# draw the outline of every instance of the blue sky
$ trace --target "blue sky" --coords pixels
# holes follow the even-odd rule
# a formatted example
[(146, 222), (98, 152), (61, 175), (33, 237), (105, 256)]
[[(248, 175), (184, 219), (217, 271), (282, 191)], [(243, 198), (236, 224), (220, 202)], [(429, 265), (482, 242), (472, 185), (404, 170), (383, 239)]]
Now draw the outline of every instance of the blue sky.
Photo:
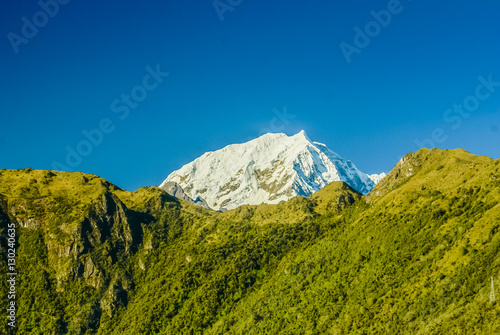
[[(368, 173), (388, 172), (406, 152), (419, 150), (417, 143), (444, 148), (463, 148), (475, 154), (500, 158), (500, 82), (499, 1), (426, 1), (305, 1), (220, 0), (216, 11), (213, 1), (116, 1), (112, 2), (65, 0), (56, 9), (54, 0), (41, 0), (42, 6), (36, 1), (7, 1), (0, 14), (1, 39), (0, 124), (0, 167), (51, 169), (55, 161), (71, 170), (97, 174), (126, 189), (158, 184), (171, 172), (208, 151), (255, 138), (265, 131), (284, 132), (291, 135), (304, 128), (311, 139), (321, 142)], [(68, 150), (81, 150), (80, 159), (67, 160)], [(346, 58), (340, 43), (357, 49)], [(454, 111), (454, 104), (467, 106), (468, 110)], [(52, 15), (44, 14), (43, 7)]]

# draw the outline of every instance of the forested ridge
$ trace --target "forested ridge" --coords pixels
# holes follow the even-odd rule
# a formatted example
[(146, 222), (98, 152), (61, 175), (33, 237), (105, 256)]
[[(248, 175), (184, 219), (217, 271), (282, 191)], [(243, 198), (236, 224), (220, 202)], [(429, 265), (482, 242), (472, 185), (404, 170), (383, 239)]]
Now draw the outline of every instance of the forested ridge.
[[(201, 208), (172, 197), (155, 186), (128, 192), (95, 175), (42, 170), (0, 170), (1, 288), (0, 304), (7, 307), (7, 225), (16, 224), (16, 307), (17, 334), (491, 334), (500, 333), (500, 305), (490, 301), (491, 277), (500, 292), (500, 161), (459, 150), (423, 149), (405, 156), (368, 196), (363, 196), (342, 182), (334, 182), (309, 197), (298, 197), (276, 205), (243, 206), (221, 213)], [(5, 320), (0, 327), (0, 333), (14, 333)], [(7, 320), (6, 308), (1, 308), (2, 319)]]

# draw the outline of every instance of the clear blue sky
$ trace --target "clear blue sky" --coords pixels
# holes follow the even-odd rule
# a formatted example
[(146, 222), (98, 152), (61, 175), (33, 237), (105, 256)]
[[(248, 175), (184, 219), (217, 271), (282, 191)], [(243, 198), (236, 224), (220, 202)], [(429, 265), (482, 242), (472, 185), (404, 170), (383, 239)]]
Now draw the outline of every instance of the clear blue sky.
[[(48, 6), (54, 17), (43, 14), (37, 1), (5, 1), (0, 12), (1, 42), (0, 121), (0, 167), (50, 169), (56, 161), (66, 166), (67, 147), (74, 149), (86, 138), (82, 131), (101, 127), (108, 132), (95, 138), (90, 148), (81, 145), (79, 150), (87, 154), (72, 170), (97, 174), (126, 189), (159, 184), (169, 173), (208, 151), (218, 149), (228, 144), (247, 141), (268, 130), (293, 134), (304, 128), (312, 140), (324, 143), (367, 173), (388, 172), (404, 153), (420, 149), (415, 141), (430, 138), (437, 128), (435, 145), (442, 148), (463, 148), (473, 153), (500, 158), (500, 86), (479, 89), (477, 99), (478, 76), (500, 82), (500, 1), (460, 1), (402, 0), (399, 5), (385, 1), (306, 1), (221, 0), (223, 22), (211, 1), (68, 1), (58, 9)], [(369, 45), (359, 37), (357, 52), (352, 54), (348, 63), (339, 44), (344, 42), (355, 47), (355, 27), (365, 30), (367, 22), (372, 36)], [(389, 8), (393, 11), (390, 23), (374, 25), (371, 13)], [(471, 111), (467, 119), (452, 110), (442, 119), (448, 109), (465, 101)], [(157, 63), (163, 75), (157, 84), (147, 73), (156, 71)], [(283, 124), (272, 110), (283, 112), (283, 106), (290, 115)], [(140, 102), (119, 100), (133, 91)], [(34, 20), (40, 26), (37, 32), (29, 29)]]

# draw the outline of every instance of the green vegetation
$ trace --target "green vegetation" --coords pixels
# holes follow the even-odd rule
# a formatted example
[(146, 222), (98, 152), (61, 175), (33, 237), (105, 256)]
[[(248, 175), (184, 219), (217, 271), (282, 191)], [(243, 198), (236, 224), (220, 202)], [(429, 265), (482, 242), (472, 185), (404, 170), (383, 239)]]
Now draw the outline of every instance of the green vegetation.
[[(489, 334), (500, 333), (500, 304), (489, 301), (491, 276), (500, 290), (500, 161), (472, 155), (462, 150), (422, 150), (404, 157), (384, 180), (367, 196), (361, 195), (342, 182), (333, 183), (308, 198), (299, 197), (276, 205), (243, 206), (221, 214), (175, 199), (154, 186), (129, 193), (94, 175), (30, 170), (0, 170), (0, 225), (2, 237), (0, 265), (5, 269), (6, 257), (5, 231), (8, 221), (17, 223), (18, 241), (17, 267), (18, 271), (18, 333), (31, 334)], [(1, 271), (2, 306), (6, 305), (5, 271)], [(0, 327), (2, 333), (8, 332), (5, 322)], [(0, 314), (6, 321), (6, 313), (3, 307)]]

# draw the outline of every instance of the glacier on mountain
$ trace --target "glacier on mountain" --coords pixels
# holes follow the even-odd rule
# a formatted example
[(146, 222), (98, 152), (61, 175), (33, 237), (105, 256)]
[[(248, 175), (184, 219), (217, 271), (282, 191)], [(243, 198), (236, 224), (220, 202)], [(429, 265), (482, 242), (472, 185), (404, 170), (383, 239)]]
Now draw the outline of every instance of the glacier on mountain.
[(382, 179), (386, 177), (386, 173), (383, 173), (383, 172), (379, 174), (375, 174), (369, 175), (369, 178), (376, 184), (378, 184)]
[(208, 152), (169, 175), (159, 187), (164, 188), (173, 182), (180, 186), (185, 194), (192, 199), (202, 199), (211, 208), (217, 210), (229, 210), (245, 204), (278, 203), (296, 196), (308, 196), (334, 181), (344, 181), (360, 193), (367, 194), (381, 178), (373, 176), (373, 180), (366, 174), (358, 170), (351, 161), (345, 160), (321, 143), (311, 141), (303, 130), (292, 137), (282, 133), (270, 133), (245, 143), (229, 145), (217, 151)]

